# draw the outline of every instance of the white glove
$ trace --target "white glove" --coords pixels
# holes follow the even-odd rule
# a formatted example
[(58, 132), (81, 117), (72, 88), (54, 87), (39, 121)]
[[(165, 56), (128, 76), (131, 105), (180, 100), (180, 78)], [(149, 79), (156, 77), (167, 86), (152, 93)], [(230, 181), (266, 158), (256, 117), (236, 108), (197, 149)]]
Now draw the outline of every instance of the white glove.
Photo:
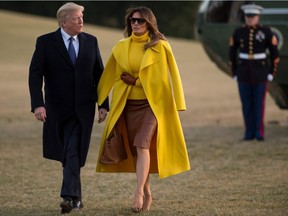
[(268, 74), (267, 79), (268, 81), (272, 82), (274, 77), (273, 76), (272, 74)]
[(235, 76), (234, 75), (233, 80), (237, 81), (237, 76)]

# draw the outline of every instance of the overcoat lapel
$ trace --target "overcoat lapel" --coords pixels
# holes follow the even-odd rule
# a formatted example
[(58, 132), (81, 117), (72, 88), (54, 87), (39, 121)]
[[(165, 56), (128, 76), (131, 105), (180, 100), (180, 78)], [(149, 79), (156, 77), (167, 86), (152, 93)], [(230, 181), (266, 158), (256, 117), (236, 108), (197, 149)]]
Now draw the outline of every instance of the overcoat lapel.
[(145, 53), (142, 60), (140, 68), (140, 72), (141, 71), (145, 68), (159, 61), (159, 52), (160, 54), (159, 46), (155, 46), (157, 47), (148, 48)]
[(77, 61), (81, 61), (81, 57), (82, 57), (86, 56), (84, 54), (85, 50), (88, 50), (89, 48), (89, 43), (86, 42), (86, 39), (88, 38), (84, 37), (86, 36), (80, 33), (78, 36), (79, 44), (79, 51), (77, 59), (76, 60), (76, 64), (77, 62)]
[(124, 39), (120, 45), (120, 47), (116, 49), (113, 49), (113, 52), (115, 59), (123, 71), (127, 72), (132, 73), (130, 66), (130, 65), (126, 63), (129, 62), (128, 56), (131, 40), (131, 38), (126, 38), (128, 39)]
[[(131, 73), (131, 69), (129, 64), (126, 63), (129, 62), (129, 57), (128, 55), (131, 42), (131, 37), (128, 38), (123, 40), (119, 47), (116, 48), (118, 49), (114, 49), (113, 52), (115, 58), (117, 62), (123, 70), (124, 71)], [(145, 68), (159, 61), (159, 58), (160, 48), (157, 44), (157, 46), (150, 48), (149, 48), (146, 50), (141, 63), (140, 70), (141, 71)]]
[(55, 32), (54, 36), (54, 40), (55, 44), (54, 42), (56, 48), (59, 52), (64, 58), (67, 62), (73, 66), (72, 62), (69, 56), (68, 51), (63, 40), (61, 33), (60, 28)]

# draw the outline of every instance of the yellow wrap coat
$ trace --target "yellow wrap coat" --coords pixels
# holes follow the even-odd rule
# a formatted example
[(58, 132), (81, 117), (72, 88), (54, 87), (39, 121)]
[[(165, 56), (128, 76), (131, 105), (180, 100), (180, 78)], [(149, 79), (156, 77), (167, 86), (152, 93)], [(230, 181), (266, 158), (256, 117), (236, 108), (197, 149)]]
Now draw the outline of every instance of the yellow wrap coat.
[[(146, 50), (141, 63), (139, 74), (139, 79), (141, 83), (152, 110), (158, 122), (157, 135), (153, 146), (151, 143), (150, 156), (151, 160), (150, 169), (150, 173), (159, 173), (159, 178), (164, 178), (190, 169), (189, 161), (184, 137), (180, 121), (177, 110), (186, 110), (185, 102), (182, 85), (177, 65), (170, 46), (167, 41), (161, 40), (157, 45)], [(125, 106), (131, 87), (120, 79), (121, 72), (127, 72), (132, 74), (128, 61), (128, 52), (131, 41), (131, 37), (121, 40), (116, 44), (102, 74), (98, 87), (98, 104), (101, 105), (114, 86), (111, 103), (111, 108), (104, 130), (96, 170), (98, 172), (135, 172), (135, 164), (127, 143), (128, 139), (124, 137), (125, 144), (128, 155), (128, 159), (121, 162), (115, 165), (105, 165), (98, 162), (103, 149), (103, 145), (105, 140), (110, 133), (121, 114)]]

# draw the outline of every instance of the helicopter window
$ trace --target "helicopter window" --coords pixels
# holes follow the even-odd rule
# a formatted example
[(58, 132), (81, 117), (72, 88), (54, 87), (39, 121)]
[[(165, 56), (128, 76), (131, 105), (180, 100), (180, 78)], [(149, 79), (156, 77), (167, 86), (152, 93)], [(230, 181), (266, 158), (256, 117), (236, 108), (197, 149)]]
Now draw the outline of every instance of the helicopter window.
[(206, 20), (207, 22), (216, 23), (236, 23), (243, 22), (244, 20), (243, 12), (240, 9), (241, 5), (245, 2), (243, 1), (210, 1), (207, 9), (206, 16)]

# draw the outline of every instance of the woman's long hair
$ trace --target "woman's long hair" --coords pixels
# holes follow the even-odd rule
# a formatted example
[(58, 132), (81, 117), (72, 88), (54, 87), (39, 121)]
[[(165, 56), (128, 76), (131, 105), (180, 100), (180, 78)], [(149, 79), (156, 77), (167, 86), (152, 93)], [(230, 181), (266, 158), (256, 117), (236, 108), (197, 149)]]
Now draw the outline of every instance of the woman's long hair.
[(156, 18), (151, 10), (151, 9), (148, 8), (143, 6), (139, 6), (141, 7), (136, 7), (128, 8), (126, 12), (125, 21), (126, 26), (124, 32), (124, 37), (130, 37), (132, 33), (132, 30), (130, 18), (136, 12), (138, 12), (141, 16), (142, 18), (146, 20), (148, 28), (150, 40), (150, 42), (149, 42), (144, 45), (144, 49), (146, 50), (148, 48), (155, 46), (159, 41), (160, 40), (166, 40), (163, 34), (159, 32)]

